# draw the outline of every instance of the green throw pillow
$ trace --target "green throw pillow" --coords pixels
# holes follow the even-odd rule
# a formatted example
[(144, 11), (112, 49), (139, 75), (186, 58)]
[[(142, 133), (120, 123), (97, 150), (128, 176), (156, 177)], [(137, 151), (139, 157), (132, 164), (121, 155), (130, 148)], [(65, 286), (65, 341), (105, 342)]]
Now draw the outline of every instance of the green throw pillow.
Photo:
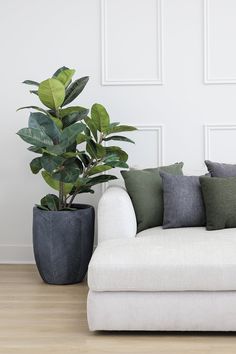
[(220, 229), (236, 227), (236, 177), (228, 177), (224, 178), (212, 177), (206, 177), (202, 176), (200, 179), (206, 211), (207, 226), (207, 230), (218, 230)]
[(153, 227), (162, 225), (163, 221), (163, 201), (162, 180), (158, 171), (162, 170), (168, 173), (175, 175), (183, 175), (182, 171), (183, 163), (182, 162), (167, 166), (162, 167), (140, 170), (120, 171), (124, 179), (127, 191), (132, 201), (136, 215), (137, 221), (137, 228), (138, 232)]

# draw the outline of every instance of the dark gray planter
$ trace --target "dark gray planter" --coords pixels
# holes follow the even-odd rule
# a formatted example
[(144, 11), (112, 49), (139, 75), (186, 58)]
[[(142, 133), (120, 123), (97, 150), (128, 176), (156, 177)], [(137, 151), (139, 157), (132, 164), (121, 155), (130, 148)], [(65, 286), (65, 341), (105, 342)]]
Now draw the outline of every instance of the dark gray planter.
[(92, 255), (94, 236), (94, 209), (92, 206), (83, 204), (73, 204), (79, 210), (73, 211), (44, 211), (34, 206), (33, 213), (33, 243), (35, 260), (40, 274), (42, 278), (46, 283), (60, 285), (77, 283), (82, 281), (86, 274), (89, 262)]

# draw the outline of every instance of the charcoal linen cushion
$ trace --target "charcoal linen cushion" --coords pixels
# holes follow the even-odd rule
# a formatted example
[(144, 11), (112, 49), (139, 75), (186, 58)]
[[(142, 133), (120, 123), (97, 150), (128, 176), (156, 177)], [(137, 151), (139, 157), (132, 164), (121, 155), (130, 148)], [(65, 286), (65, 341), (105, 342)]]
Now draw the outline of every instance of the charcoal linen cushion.
[(208, 170), (212, 177), (236, 177), (236, 165), (234, 164), (229, 164), (223, 163), (213, 162), (209, 160), (205, 160), (205, 164), (206, 164)]
[(171, 174), (177, 175), (181, 175), (183, 174), (182, 170), (183, 164), (182, 162), (171, 165), (154, 168), (147, 169), (141, 170), (137, 170), (121, 171), (122, 176), (124, 179), (126, 188), (129, 195), (132, 201), (134, 208), (136, 216), (137, 222), (137, 231), (139, 232), (146, 229), (162, 225), (163, 221), (163, 201), (162, 180), (160, 176), (160, 171), (165, 171)]
[(163, 186), (164, 211), (163, 228), (166, 229), (171, 228), (201, 226), (205, 226), (205, 210), (199, 178), (198, 176), (176, 176), (160, 171), (160, 174), (162, 178)]
[(230, 177), (222, 178), (214, 177), (210, 178), (202, 176), (200, 179), (206, 211), (206, 224), (207, 230), (218, 230), (220, 229), (236, 227), (236, 177)]

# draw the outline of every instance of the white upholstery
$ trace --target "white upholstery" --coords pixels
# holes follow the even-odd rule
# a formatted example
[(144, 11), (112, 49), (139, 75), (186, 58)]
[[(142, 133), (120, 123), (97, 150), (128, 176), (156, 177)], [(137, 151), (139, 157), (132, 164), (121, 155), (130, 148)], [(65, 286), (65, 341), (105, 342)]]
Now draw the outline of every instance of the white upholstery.
[[(183, 331), (236, 331), (236, 297), (235, 292), (90, 292), (88, 296), (88, 322), (90, 330), (160, 330)], [(221, 349), (223, 354), (224, 348)]]
[(118, 186), (108, 188), (100, 199), (98, 207), (98, 244), (102, 241), (109, 240), (115, 238), (127, 238), (134, 237), (137, 231), (137, 227), (136, 218), (133, 206), (129, 196), (125, 189)]
[(89, 290), (87, 307), (88, 321), (90, 330), (159, 330), (236, 331), (236, 229), (228, 229), (217, 231), (207, 231), (203, 228), (185, 228), (164, 230), (160, 227), (146, 230), (136, 235), (136, 220), (134, 210), (130, 199), (126, 191), (119, 187), (112, 187), (105, 192), (99, 204), (98, 213), (98, 233), (99, 243), (89, 265), (88, 276)]
[(206, 231), (204, 227), (174, 229), (164, 230), (160, 227), (146, 230), (138, 234), (136, 238), (118, 239), (111, 240), (101, 243), (96, 250), (89, 265), (88, 282), (90, 289), (94, 291), (183, 291), (188, 290), (195, 291), (199, 291), (203, 290), (212, 291), (236, 290), (236, 229), (229, 229), (217, 231)]

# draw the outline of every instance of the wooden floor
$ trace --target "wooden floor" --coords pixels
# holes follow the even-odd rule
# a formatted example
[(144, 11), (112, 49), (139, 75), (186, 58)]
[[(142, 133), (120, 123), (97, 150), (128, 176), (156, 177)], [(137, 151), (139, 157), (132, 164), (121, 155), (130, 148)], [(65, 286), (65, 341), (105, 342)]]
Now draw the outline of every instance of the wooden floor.
[(73, 354), (77, 353), (142, 354), (152, 353), (159, 354), (191, 354), (195, 353), (208, 354), (236, 354), (236, 334), (192, 334), (145, 332), (138, 333), (114, 332), (90, 333), (87, 326), (86, 313), (86, 303), (87, 287), (85, 283), (71, 286), (52, 286), (44, 284), (39, 277), (35, 267), (30, 265), (0, 265), (0, 354), (7, 354), (13, 353), (22, 354)]

